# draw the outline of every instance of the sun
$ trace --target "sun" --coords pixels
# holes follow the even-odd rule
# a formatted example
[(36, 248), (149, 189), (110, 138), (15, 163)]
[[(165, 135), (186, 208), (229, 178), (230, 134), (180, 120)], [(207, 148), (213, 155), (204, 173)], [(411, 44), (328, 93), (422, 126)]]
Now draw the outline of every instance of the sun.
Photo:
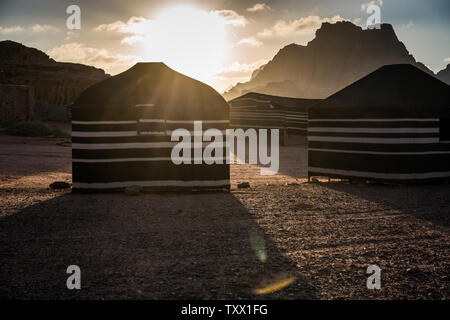
[(160, 61), (165, 63), (170, 67), (177, 71), (204, 82), (210, 83), (222, 64), (227, 49), (226, 40), (226, 25), (224, 20), (219, 15), (196, 8), (187, 6), (175, 6), (167, 9), (159, 13), (151, 23), (147, 35), (146, 44), (142, 56), (148, 61)]

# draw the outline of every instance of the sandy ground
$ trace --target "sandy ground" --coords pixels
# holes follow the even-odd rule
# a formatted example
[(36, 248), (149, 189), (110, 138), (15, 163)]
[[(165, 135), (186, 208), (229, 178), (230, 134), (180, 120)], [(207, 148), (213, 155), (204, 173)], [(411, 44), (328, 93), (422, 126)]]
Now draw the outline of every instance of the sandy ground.
[[(63, 140), (13, 137), (0, 135), (0, 298), (106, 299), (121, 298), (154, 299), (216, 299), (384, 299), (403, 298), (449, 299), (449, 243), (450, 185), (392, 186), (371, 184), (351, 185), (336, 181), (329, 183), (306, 183), (306, 154), (305, 141), (296, 141), (295, 145), (281, 148), (280, 173), (274, 176), (261, 176), (256, 165), (232, 165), (232, 189), (230, 193), (188, 194), (147, 194), (136, 196), (117, 194), (90, 195), (50, 190), (47, 185), (56, 180), (71, 181), (71, 150)], [(366, 286), (366, 267), (374, 264), (381, 268), (381, 290), (368, 290)], [(79, 265), (82, 275), (82, 290), (68, 290), (66, 286), (68, 265)], [(236, 189), (237, 182), (250, 181), (251, 189)]]

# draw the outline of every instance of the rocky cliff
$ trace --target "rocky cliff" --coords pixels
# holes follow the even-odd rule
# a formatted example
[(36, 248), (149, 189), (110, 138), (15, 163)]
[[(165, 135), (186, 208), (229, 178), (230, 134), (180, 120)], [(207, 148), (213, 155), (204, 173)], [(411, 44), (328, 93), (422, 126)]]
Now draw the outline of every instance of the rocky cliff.
[(229, 91), (224, 94), (227, 99), (231, 99), (247, 92), (252, 91), (269, 94), (305, 98), (324, 98), (341, 89), (384, 65), (404, 63), (412, 64), (431, 74), (433, 73), (422, 64), (417, 62), (409, 53), (404, 44), (399, 41), (391, 25), (387, 24), (382, 24), (380, 29), (365, 30), (349, 22), (338, 22), (334, 24), (324, 23), (316, 32), (316, 37), (305, 46), (295, 44), (291, 44), (281, 49), (270, 62), (255, 72), (249, 82), (238, 84)]
[(436, 77), (442, 81), (450, 85), (450, 64), (448, 64), (446, 68), (442, 70), (437, 73)]
[(56, 62), (43, 52), (36, 49), (27, 47), (19, 43), (11, 41), (0, 41), (0, 84), (17, 85), (25, 85), (33, 88), (36, 107), (35, 113), (48, 113), (49, 109), (68, 104), (73, 101), (84, 89), (97, 82), (105, 79), (109, 77), (103, 70), (93, 67), (80, 64)]

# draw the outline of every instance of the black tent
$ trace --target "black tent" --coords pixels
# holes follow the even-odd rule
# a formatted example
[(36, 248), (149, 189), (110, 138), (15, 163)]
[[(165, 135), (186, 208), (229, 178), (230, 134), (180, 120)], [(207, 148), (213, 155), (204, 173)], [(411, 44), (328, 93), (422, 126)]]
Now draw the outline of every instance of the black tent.
[(272, 129), (279, 128), (289, 134), (296, 135), (302, 135), (306, 134), (307, 124), (307, 118), (308, 108), (320, 100), (282, 97), (250, 92), (243, 95), (230, 101), (231, 108), (230, 113), (230, 126), (237, 128), (253, 128), (257, 129), (261, 128)]
[(75, 102), (72, 108), (72, 145), (73, 187), (75, 191), (97, 190), (106, 191), (118, 190), (131, 186), (162, 190), (184, 188), (229, 188), (229, 166), (224, 159), (224, 164), (174, 164), (171, 160), (171, 151), (176, 142), (171, 141), (171, 132), (182, 127), (190, 132), (194, 131), (194, 121), (202, 120), (203, 130), (214, 128), (223, 131), (229, 126), (229, 106), (220, 94), (207, 85), (176, 72), (162, 63), (138, 63), (127, 71), (98, 83), (85, 90)]
[(450, 178), (450, 86), (411, 65), (389, 65), (384, 66), (312, 107), (309, 111), (308, 138), (308, 176), (324, 176), (342, 178), (358, 178), (370, 180), (403, 181), (423, 181)]

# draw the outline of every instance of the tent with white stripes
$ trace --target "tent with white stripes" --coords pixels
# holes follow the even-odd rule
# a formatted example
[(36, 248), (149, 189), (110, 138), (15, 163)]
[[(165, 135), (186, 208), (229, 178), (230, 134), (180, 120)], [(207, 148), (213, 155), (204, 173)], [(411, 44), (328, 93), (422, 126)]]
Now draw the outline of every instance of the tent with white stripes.
[[(223, 164), (192, 163), (174, 164), (171, 157), (172, 148), (180, 142), (171, 141), (171, 131), (178, 129), (187, 129), (191, 134), (194, 129), (194, 121), (202, 121), (203, 130), (213, 128), (224, 132), (229, 125), (229, 106), (222, 96), (209, 86), (174, 71), (162, 63), (138, 63), (127, 71), (98, 83), (85, 90), (75, 102), (72, 108), (72, 147), (73, 191), (115, 191), (131, 186), (137, 186), (153, 190), (167, 190), (189, 188), (229, 188), (229, 166), (224, 159)], [(203, 152), (205, 143), (199, 142)], [(197, 153), (190, 149), (193, 158)]]
[(236, 128), (253, 128), (258, 129), (262, 128), (271, 129), (280, 129), (282, 135), (285, 130), (287, 134), (296, 135), (306, 135), (308, 108), (320, 100), (308, 99), (303, 99), (273, 96), (264, 94), (250, 92), (243, 95), (230, 101), (231, 108), (230, 113), (230, 126)]
[(411, 65), (389, 65), (384, 66), (312, 107), (309, 111), (308, 136), (308, 176), (322, 176), (341, 178), (389, 181), (400, 182), (416, 182), (450, 178), (450, 86), (428, 74)]

